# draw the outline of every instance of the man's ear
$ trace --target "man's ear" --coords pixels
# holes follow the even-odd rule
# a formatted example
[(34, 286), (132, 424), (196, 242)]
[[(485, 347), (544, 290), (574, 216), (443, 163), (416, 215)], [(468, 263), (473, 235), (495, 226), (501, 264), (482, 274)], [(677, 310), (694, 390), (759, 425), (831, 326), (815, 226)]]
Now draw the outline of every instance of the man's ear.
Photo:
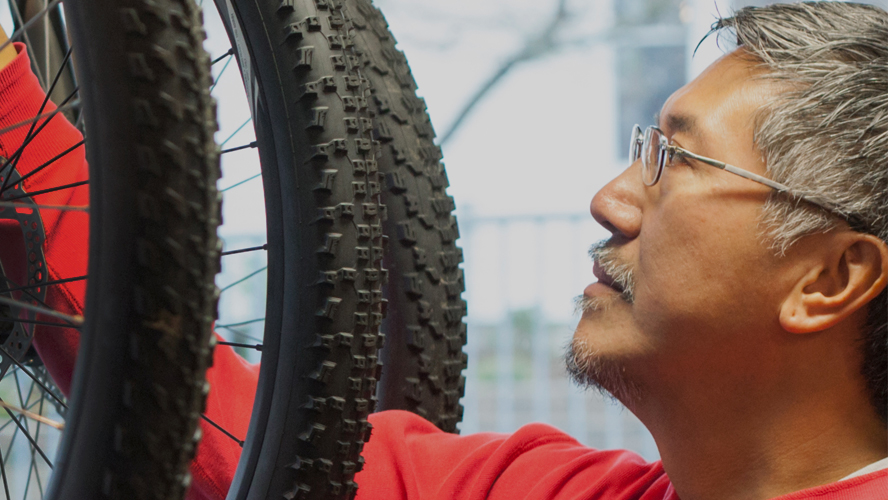
[(838, 324), (866, 305), (884, 290), (888, 281), (888, 244), (873, 235), (847, 231), (831, 235), (829, 244), (814, 250), (814, 259), (804, 259), (813, 264), (793, 288), (790, 295), (781, 306), (779, 317), (780, 324), (787, 331), (793, 333), (809, 333), (825, 330)]

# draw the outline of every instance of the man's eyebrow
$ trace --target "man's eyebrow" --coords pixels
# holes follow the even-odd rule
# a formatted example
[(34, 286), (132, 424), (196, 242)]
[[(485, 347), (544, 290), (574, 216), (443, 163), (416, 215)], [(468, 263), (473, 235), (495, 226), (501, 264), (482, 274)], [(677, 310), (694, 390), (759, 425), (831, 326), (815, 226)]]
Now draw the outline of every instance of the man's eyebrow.
[(686, 115), (666, 115), (666, 126), (672, 135), (678, 133), (682, 133), (693, 136), (697, 135), (696, 121), (694, 117)]
[(665, 123), (661, 123), (662, 116), (658, 111), (655, 115), (655, 122), (662, 129), (667, 132), (670, 137), (678, 133), (682, 133), (691, 136), (695, 138), (699, 138), (699, 130), (696, 125), (696, 117), (690, 115), (678, 114), (669, 114), (665, 115)]

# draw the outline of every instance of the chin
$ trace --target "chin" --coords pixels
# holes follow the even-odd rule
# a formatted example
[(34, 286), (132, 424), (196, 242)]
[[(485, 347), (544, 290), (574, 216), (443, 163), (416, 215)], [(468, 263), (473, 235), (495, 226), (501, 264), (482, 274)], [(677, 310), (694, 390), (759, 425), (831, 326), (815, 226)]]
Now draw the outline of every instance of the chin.
[(607, 397), (617, 400), (631, 409), (642, 396), (641, 387), (633, 380), (626, 368), (626, 356), (619, 354), (620, 349), (611, 342), (618, 339), (607, 339), (614, 333), (602, 331), (601, 325), (597, 325), (589, 316), (601, 314), (601, 311), (585, 311), (571, 341), (566, 347), (564, 358), (567, 371), (572, 381), (581, 387), (596, 390)]

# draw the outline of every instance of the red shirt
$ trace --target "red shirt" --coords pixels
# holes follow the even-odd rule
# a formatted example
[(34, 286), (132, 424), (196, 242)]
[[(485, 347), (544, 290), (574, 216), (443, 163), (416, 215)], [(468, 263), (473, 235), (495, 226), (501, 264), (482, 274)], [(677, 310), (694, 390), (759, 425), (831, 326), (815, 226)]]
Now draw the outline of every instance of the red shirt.
[[(488, 433), (460, 436), (444, 433), (419, 417), (406, 412), (392, 411), (372, 415), (373, 434), (363, 453), (367, 463), (356, 479), (359, 484), (358, 500), (568, 500), (591, 499), (624, 500), (672, 500), (678, 498), (660, 462), (649, 463), (628, 450), (604, 451), (587, 448), (567, 435), (545, 424), (531, 424), (510, 435)], [(209, 417), (241, 439), (246, 435), (259, 368), (246, 362), (227, 346), (217, 346), (208, 376), (212, 388), (206, 409)], [(41, 213), (47, 233), (46, 256), (50, 280), (86, 275), (87, 219), (82, 213), (45, 210)], [(191, 468), (194, 481), (188, 497), (192, 500), (222, 500), (226, 495), (241, 451), (238, 445), (202, 420), (203, 439)], [(15, 44), (20, 55), (0, 73), (0, 128), (34, 117), (44, 97), (21, 44)], [(75, 330), (40, 326), (34, 341), (52, 376), (62, 390), (68, 394), (79, 338)], [(882, 471), (782, 496), (779, 500), (888, 500), (888, 471)], [(80, 140), (80, 133), (58, 114), (26, 149), (17, 168), (22, 176)], [(24, 183), (28, 192), (87, 179), (87, 167), (82, 146)], [(73, 314), (82, 314), (85, 283), (76, 282), (50, 287), (47, 302), (55, 308)], [(0, 254), (10, 265), (5, 268), (14, 278), (22, 269), (16, 269), (12, 248), (23, 240), (17, 223), (0, 221)], [(88, 205), (88, 187), (82, 187), (34, 197), (39, 204)], [(29, 126), (0, 135), (0, 155), (8, 157), (22, 145)], [(51, 103), (45, 111), (56, 109)]]
[[(359, 485), (357, 500), (616, 500), (679, 500), (660, 462), (647, 462), (634, 453), (623, 450), (601, 451), (584, 446), (563, 432), (544, 424), (526, 425), (513, 434), (482, 433), (464, 436), (444, 433), (425, 420), (408, 412), (390, 411), (372, 415), (370, 419), (374, 427), (371, 438), (364, 450), (366, 465), (356, 479)], [(883, 470), (862, 476), (781, 496), (778, 500), (888, 500), (888, 471)]]

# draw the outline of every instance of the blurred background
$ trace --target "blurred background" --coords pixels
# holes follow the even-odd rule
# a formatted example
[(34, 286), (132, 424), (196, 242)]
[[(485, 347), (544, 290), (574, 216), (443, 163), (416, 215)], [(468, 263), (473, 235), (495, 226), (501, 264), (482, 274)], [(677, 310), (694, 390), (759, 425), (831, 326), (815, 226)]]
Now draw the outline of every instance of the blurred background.
[[(455, 0), (376, 0), (409, 62), (436, 129), (450, 181), (449, 193), (455, 198), (465, 260), (469, 366), (461, 432), (510, 432), (529, 422), (548, 422), (592, 447), (632, 449), (648, 459), (659, 458), (655, 442), (636, 418), (618, 404), (570, 384), (561, 357), (578, 318), (573, 315), (573, 299), (594, 279), (587, 247), (609, 236), (589, 215), (589, 203), (594, 193), (627, 166), (629, 133), (632, 124), (649, 125), (667, 97), (732, 47), (711, 37), (694, 50), (717, 18), (745, 5), (763, 5), (774, 2), (715, 0)], [(264, 255), (254, 252), (227, 262), (218, 283), (224, 287), (254, 273), (258, 273), (223, 293), (220, 324), (242, 341), (262, 337)], [(265, 243), (263, 214), (235, 206), (226, 195), (224, 236), (227, 250)], [(239, 111), (226, 96), (220, 109), (222, 128), (217, 138), (231, 148), (252, 140), (246, 107)], [(226, 154), (223, 189), (259, 172), (255, 160)], [(222, 55), (230, 46), (208, 15), (209, 50)], [(214, 93), (243, 92), (236, 71), (229, 71)], [(262, 194), (258, 181), (243, 196), (252, 199)], [(888, 9), (888, 0), (868, 2)]]

